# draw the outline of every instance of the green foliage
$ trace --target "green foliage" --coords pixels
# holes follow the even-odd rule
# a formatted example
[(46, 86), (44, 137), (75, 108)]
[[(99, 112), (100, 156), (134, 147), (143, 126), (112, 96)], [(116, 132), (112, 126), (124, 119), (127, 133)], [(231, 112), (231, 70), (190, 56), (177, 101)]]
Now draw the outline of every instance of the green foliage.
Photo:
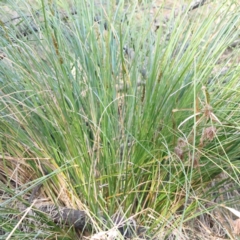
[[(116, 8), (110, 4), (105, 7), (94, 8), (93, 4), (82, 1), (76, 1), (73, 10), (66, 2), (42, 1), (38, 12), (32, 9), (24, 10), (17, 5), (15, 10), (19, 12), (21, 19), (16, 25), (2, 28), (3, 33), (0, 38), (1, 48), (6, 56), (0, 63), (0, 123), (1, 171), (6, 172), (0, 180), (13, 187), (23, 195), (32, 189), (27, 183), (36, 179), (44, 183), (45, 193), (55, 204), (80, 208), (84, 205), (95, 220), (97, 229), (101, 214), (108, 218), (118, 211), (122, 211), (127, 217), (136, 214), (138, 220), (144, 225), (149, 225), (152, 232), (166, 228), (171, 230), (177, 228), (194, 215), (196, 210), (204, 211), (203, 203), (213, 201), (216, 188), (210, 185), (222, 172), (234, 183), (239, 184), (238, 154), (239, 142), (239, 86), (238, 82), (239, 68), (234, 61), (226, 60), (222, 63), (221, 56), (238, 35), (239, 13), (220, 6), (199, 23), (197, 18), (192, 19), (185, 13), (174, 16), (156, 31), (152, 28), (153, 20), (144, 14), (140, 20), (135, 19), (135, 7), (125, 10), (124, 1), (120, 1)], [(225, 65), (229, 68), (227, 74), (217, 74)], [(8, 175), (15, 170), (22, 176), (19, 180), (13, 175)], [(6, 229), (14, 223), (9, 220), (2, 229)], [(10, 194), (10, 202), (16, 201), (16, 196)], [(17, 229), (16, 236), (21, 233)]]

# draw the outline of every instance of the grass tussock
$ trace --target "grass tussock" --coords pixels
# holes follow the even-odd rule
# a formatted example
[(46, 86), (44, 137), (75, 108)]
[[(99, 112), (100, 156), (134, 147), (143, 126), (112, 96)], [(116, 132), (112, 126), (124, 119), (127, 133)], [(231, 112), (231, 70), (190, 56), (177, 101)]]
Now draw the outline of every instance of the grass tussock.
[(2, 55), (0, 62), (0, 204), (1, 211), (0, 239), (81, 239), (82, 235), (72, 226), (66, 227), (41, 210), (43, 206), (56, 206), (84, 211), (89, 223), (84, 230), (85, 238), (106, 239), (119, 239), (124, 237), (139, 238), (144, 231), (144, 239), (199, 239), (209, 239), (214, 236), (230, 239), (237, 234), (235, 219), (225, 207), (230, 206), (237, 209), (236, 203), (239, 196), (239, 112), (239, 79), (238, 48), (235, 43), (239, 38), (239, 9), (237, 3), (220, 1), (206, 18), (186, 9), (182, 13), (172, 11), (166, 19), (164, 15), (164, 5), (152, 14), (148, 14), (150, 5), (143, 2), (140, 9), (137, 0), (130, 5), (123, 1), (118, 1), (118, 5), (107, 3), (88, 3), (84, 1), (42, 1), (29, 5), (26, 0), (15, 4), (7, 1), (1, 10), (18, 15), (13, 19), (1, 20), (0, 50)]

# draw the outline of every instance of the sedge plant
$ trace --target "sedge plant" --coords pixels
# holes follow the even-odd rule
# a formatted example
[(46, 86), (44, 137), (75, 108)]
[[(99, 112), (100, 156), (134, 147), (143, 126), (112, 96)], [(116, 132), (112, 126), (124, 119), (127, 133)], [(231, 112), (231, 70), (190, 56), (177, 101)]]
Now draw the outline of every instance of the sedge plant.
[[(0, 49), (4, 55), (0, 61), (0, 152), (1, 215), (0, 230), (4, 239), (34, 239), (75, 239), (79, 236), (72, 226), (64, 226), (64, 230), (43, 212), (38, 211), (39, 206), (45, 204), (83, 210), (91, 221), (90, 234), (108, 230), (132, 217), (138, 226), (143, 226), (147, 235), (151, 238), (157, 237), (161, 239), (194, 234), (194, 226), (187, 233), (183, 228), (203, 215), (220, 208), (218, 204), (234, 204), (238, 196), (230, 199), (222, 188), (227, 184), (234, 191), (239, 184), (239, 96), (238, 76), (240, 71), (236, 55), (223, 59), (222, 57), (239, 35), (239, 11), (226, 3), (219, 3), (208, 17), (199, 18), (197, 14), (189, 16), (188, 9), (177, 14), (174, 10), (167, 19), (164, 15), (164, 5), (153, 16), (148, 14), (151, 6), (147, 4), (140, 8), (137, 0), (130, 4), (120, 0), (116, 5), (108, 1), (41, 1), (29, 5), (28, 1), (8, 2), (8, 8), (18, 12), (18, 18), (1, 23)], [(28, 201), (37, 185), (42, 185), (38, 205)], [(164, 23), (154, 27), (155, 17)], [(120, 216), (120, 222), (114, 221), (114, 215)]]

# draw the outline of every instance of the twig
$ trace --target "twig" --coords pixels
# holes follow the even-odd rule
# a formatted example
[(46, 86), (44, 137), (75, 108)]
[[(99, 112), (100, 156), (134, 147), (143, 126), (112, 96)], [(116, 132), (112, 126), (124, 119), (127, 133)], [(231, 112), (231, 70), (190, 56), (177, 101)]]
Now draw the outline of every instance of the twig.
[(196, 1), (192, 3), (191, 4), (189, 10), (190, 11), (191, 11), (202, 6), (206, 3), (206, 0), (198, 0), (200, 1)]
[(28, 201), (30, 202), (28, 203), (32, 203), (35, 199), (37, 197), (38, 197), (40, 190), (42, 186), (42, 184), (39, 184), (35, 187), (34, 187), (32, 192), (30, 196)]

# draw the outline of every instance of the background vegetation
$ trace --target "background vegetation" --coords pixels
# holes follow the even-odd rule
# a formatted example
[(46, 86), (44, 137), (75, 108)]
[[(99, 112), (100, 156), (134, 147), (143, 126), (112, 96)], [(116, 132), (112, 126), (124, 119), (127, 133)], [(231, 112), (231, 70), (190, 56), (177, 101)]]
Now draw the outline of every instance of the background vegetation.
[[(1, 196), (0, 239), (80, 239), (84, 238), (101, 239), (96, 233), (108, 232), (104, 239), (111, 239), (111, 231), (118, 229), (122, 233), (112, 239), (122, 239), (125, 231), (125, 237), (140, 238), (138, 231), (144, 232), (143, 239), (199, 239), (234, 238), (238, 233), (238, 220), (225, 209), (226, 205), (236, 209), (239, 196), (239, 103), (239, 79), (238, 48), (240, 15), (238, 2), (218, 1), (217, 6), (209, 3), (191, 12), (191, 5), (166, 12), (167, 7), (163, 4), (155, 8), (146, 1), (138, 2), (118, 1), (117, 5), (112, 3), (80, 1), (40, 1), (30, 5), (27, 1), (5, 1), (0, 11), (12, 19), (1, 19), (0, 48), (1, 52), (0, 69), (0, 190)], [(70, 226), (61, 226), (40, 208), (51, 205), (83, 210), (91, 224), (83, 233)], [(202, 11), (211, 12), (202, 16)]]

